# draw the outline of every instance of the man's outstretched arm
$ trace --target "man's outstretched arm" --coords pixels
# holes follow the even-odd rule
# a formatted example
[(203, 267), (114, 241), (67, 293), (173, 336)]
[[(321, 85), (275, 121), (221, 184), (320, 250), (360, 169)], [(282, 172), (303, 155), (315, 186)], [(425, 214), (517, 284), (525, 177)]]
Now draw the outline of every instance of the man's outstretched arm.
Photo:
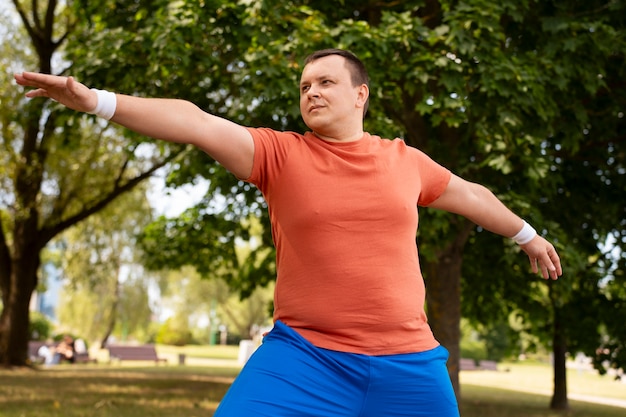
[(462, 215), (489, 231), (508, 237), (521, 237), (520, 246), (528, 256), (534, 273), (540, 272), (545, 279), (551, 278), (556, 280), (562, 273), (560, 259), (553, 245), (545, 239), (539, 235), (518, 216), (509, 209), (490, 191), (485, 187), (479, 184), (469, 182), (453, 174), (448, 186), (442, 195), (428, 206)]
[[(208, 154), (239, 178), (246, 178), (251, 174), (254, 149), (252, 137), (246, 128), (225, 119), (206, 113), (191, 102), (175, 99), (143, 98), (119, 94), (97, 92), (78, 82), (72, 77), (65, 77), (29, 72), (15, 74), (15, 81), (20, 85), (35, 88), (25, 94), (29, 98), (48, 97), (74, 110), (91, 113), (97, 110), (98, 115), (104, 115), (112, 121), (143, 135), (171, 142), (193, 144)], [(104, 103), (106, 108), (103, 114), (101, 108)]]

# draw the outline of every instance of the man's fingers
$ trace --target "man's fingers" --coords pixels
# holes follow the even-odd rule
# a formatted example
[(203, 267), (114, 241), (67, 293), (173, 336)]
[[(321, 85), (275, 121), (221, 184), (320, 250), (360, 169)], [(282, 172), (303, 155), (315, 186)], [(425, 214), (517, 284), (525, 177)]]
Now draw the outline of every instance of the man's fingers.
[(548, 278), (557, 279), (561, 275), (560, 262), (555, 264), (547, 254), (539, 258), (529, 256), (530, 264), (533, 273), (540, 273), (544, 279), (550, 279)]
[(528, 254), (531, 267), (533, 273), (540, 273), (544, 279), (558, 279), (562, 274), (561, 262), (557, 252), (551, 244), (539, 236), (535, 236), (537, 237), (526, 245), (522, 245), (523, 250)]
[(543, 254), (538, 258), (536, 258), (536, 263), (538, 267), (538, 271), (544, 279), (548, 279), (549, 277), (549, 270), (551, 266), (551, 263), (547, 254)]
[(560, 264), (560, 260), (553, 249), (551, 256), (549, 251), (547, 254), (542, 255), (541, 259), (537, 258), (534, 258), (534, 266), (533, 272), (538, 272), (539, 268), (544, 279), (550, 279), (556, 280), (562, 273)]
[(553, 280), (557, 277), (562, 275), (562, 269), (561, 265), (560, 258), (555, 250), (553, 248), (547, 252), (549, 253), (548, 254), (552, 263), (554, 266), (554, 271)]
[(34, 72), (23, 72), (14, 74), (14, 78), (19, 85), (45, 90), (66, 88), (68, 83), (68, 78), (64, 77), (38, 73)]
[(48, 97), (48, 95), (47, 90), (40, 88), (37, 89), (29, 91), (24, 95), (29, 98), (42, 97)]
[(542, 275), (544, 279), (549, 279), (550, 277), (551, 272), (553, 269), (553, 267), (550, 262), (549, 264), (543, 263), (541, 269), (542, 271)]
[(91, 96), (88, 88), (71, 77), (56, 76), (47, 74), (28, 72), (16, 73), (14, 77), (17, 83), (25, 87), (29, 87), (33, 88), (24, 95), (29, 98), (36, 98), (40, 97), (52, 99), (74, 110), (83, 111), (87, 111), (96, 107), (97, 99)]
[(530, 263), (531, 269), (533, 273), (537, 273), (539, 272), (538, 268), (537, 259), (531, 256), (529, 256)]

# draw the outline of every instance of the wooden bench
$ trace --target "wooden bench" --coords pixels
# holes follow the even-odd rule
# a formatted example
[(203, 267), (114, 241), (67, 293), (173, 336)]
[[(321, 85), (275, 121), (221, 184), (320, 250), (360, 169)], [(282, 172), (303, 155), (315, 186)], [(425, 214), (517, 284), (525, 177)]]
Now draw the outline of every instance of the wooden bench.
[(459, 363), (459, 369), (462, 371), (471, 370), (475, 370), (479, 369), (476, 365), (476, 363), (474, 359), (464, 358), (460, 358)]
[(479, 363), (479, 368), (482, 370), (489, 370), (496, 371), (498, 370), (497, 366), (497, 362), (492, 360), (480, 360)]
[(155, 347), (156, 346), (148, 344), (150, 345), (109, 345), (108, 348), (110, 361), (116, 360), (119, 361), (154, 361), (156, 365), (160, 362), (167, 362), (167, 359), (158, 357)]
[(39, 353), (40, 348), (48, 344), (44, 341), (28, 341), (28, 358), (31, 363), (43, 363), (44, 359)]

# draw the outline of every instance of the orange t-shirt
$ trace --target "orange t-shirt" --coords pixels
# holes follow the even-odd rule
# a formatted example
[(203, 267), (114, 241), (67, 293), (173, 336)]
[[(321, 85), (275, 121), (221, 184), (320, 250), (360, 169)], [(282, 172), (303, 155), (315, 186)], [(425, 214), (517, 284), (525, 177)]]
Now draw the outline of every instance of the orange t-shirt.
[(429, 350), (437, 346), (424, 311), (425, 289), (420, 269), (416, 241), (418, 222), (417, 206), (430, 204), (440, 196), (449, 182), (450, 172), (417, 149), (407, 146), (401, 139), (387, 140), (366, 133), (361, 140), (347, 143), (333, 143), (322, 140), (310, 132), (305, 134), (250, 128), (255, 146), (253, 170), (248, 180), (261, 190), (268, 204), (277, 259), (277, 279), (274, 298), (274, 320), (280, 320), (316, 346), (332, 350), (373, 355), (399, 354)]

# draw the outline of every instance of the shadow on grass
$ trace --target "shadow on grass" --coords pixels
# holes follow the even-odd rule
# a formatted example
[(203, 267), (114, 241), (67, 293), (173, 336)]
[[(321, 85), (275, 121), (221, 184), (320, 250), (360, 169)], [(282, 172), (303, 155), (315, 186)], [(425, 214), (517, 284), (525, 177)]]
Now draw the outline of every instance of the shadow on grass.
[(214, 369), (189, 369), (180, 367), (140, 368), (101, 368), (57, 367), (56, 369), (0, 371), (0, 407), (2, 417), (54, 417), (58, 416), (71, 417), (101, 416), (106, 417), (166, 417), (171, 416), (200, 417), (211, 417), (233, 379), (234, 370), (223, 369), (220, 374)]

